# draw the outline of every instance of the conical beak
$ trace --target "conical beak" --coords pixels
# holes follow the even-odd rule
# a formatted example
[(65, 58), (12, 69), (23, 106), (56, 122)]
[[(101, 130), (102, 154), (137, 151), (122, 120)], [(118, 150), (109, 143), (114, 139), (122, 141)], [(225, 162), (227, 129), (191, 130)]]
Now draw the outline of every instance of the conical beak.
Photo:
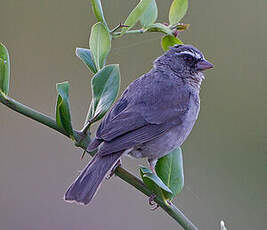
[(204, 59), (198, 62), (196, 67), (198, 71), (203, 71), (207, 69), (213, 68), (213, 64), (212, 64), (206, 60)]

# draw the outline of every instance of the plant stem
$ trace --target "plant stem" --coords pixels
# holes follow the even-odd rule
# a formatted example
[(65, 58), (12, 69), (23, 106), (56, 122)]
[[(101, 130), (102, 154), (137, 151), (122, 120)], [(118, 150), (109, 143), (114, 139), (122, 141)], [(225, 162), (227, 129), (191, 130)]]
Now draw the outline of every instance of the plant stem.
[(4, 95), (0, 90), (0, 102), (2, 103), (11, 109), (30, 118), (43, 124), (55, 130), (68, 137), (68, 135), (64, 129), (58, 126), (55, 120), (50, 117), (35, 110), (27, 106), (22, 104), (6, 95)]
[[(8, 107), (13, 110), (21, 114), (25, 115), (25, 116), (34, 120), (53, 129), (66, 136), (67, 137), (69, 137), (66, 131), (61, 127), (57, 125), (56, 120), (46, 115), (27, 106), (13, 99), (6, 95), (0, 90), (0, 102)], [(74, 130), (73, 132), (76, 141), (75, 145), (82, 148), (86, 148), (90, 142), (90, 138), (89, 138), (78, 131)]]
[[(56, 121), (52, 118), (37, 111), (32, 109), (29, 107), (20, 103), (4, 94), (0, 90), (0, 102), (2, 103), (11, 109), (30, 118), (43, 124), (51, 128), (68, 137), (69, 137), (65, 130), (57, 125)], [(166, 203), (162, 200), (157, 197), (153, 200), (174, 219), (186, 230), (198, 230), (184, 214), (176, 207), (171, 203)], [(116, 168), (115, 174), (123, 180), (129, 184), (133, 186), (138, 190), (149, 197), (153, 194), (152, 193), (139, 178), (135, 176), (120, 166)], [(87, 134), (85, 137), (84, 133), (74, 130), (74, 136), (76, 141), (75, 145), (85, 150), (90, 142), (90, 138)], [(93, 151), (90, 155), (94, 155)]]
[(125, 27), (130, 27), (126, 25), (125, 25), (121, 23), (118, 25), (109, 32), (112, 33), (113, 33), (119, 29)]
[[(146, 32), (142, 29), (138, 29), (140, 30), (129, 30), (125, 32), (124, 31), (123, 34), (138, 34)], [(116, 37), (121, 35), (122, 33), (122, 32), (115, 32), (111, 34), (116, 38)]]
[[(188, 230), (198, 230), (198, 228), (180, 211), (176, 206), (171, 203), (167, 204), (162, 200), (157, 197), (153, 200), (164, 210), (174, 219), (185, 229)], [(149, 197), (153, 194), (152, 193), (139, 178), (138, 178), (125, 169), (120, 166), (116, 168), (115, 174), (125, 181), (133, 186), (144, 194)]]
[(86, 135), (86, 134), (93, 122), (95, 122), (96, 118), (97, 120), (97, 114), (96, 116), (92, 118), (87, 121), (86, 121), (84, 126), (80, 132), (84, 135)]

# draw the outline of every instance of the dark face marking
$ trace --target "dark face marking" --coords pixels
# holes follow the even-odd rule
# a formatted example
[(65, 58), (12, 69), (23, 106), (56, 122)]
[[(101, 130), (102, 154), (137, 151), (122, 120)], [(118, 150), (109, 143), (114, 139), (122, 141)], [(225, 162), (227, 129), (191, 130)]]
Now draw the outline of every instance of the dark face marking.
[(205, 59), (201, 51), (190, 45), (176, 45), (172, 47), (170, 47), (170, 50), (156, 60), (155, 63), (159, 65), (160, 66), (167, 66), (173, 71), (177, 73), (180, 77), (184, 78), (188, 78), (197, 77), (199, 73), (205, 70), (213, 67), (213, 65), (207, 61)]
[(185, 49), (185, 50), (178, 52), (175, 53), (175, 56), (180, 60), (178, 61), (182, 61), (185, 67), (189, 67), (191, 70), (195, 70), (195, 68), (198, 62), (204, 59), (202, 54), (191, 49)]

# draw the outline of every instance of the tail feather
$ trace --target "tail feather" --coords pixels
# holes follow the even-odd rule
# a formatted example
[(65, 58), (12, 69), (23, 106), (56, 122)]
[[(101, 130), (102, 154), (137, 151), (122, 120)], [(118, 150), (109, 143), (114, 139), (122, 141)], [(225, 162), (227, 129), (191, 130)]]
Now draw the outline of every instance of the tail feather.
[(65, 194), (64, 199), (67, 201), (75, 201), (82, 204), (88, 204), (92, 199), (96, 193), (102, 181), (107, 173), (115, 164), (121, 156), (123, 152), (117, 152), (103, 157), (96, 154), (96, 156), (91, 160), (87, 166), (68, 189)]

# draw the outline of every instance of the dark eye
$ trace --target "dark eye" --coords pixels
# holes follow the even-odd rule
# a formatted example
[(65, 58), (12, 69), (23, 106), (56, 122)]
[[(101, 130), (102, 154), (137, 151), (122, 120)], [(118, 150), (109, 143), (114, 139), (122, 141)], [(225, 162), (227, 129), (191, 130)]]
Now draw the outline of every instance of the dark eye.
[(187, 62), (192, 62), (193, 61), (193, 57), (190, 55), (184, 55), (183, 59)]

